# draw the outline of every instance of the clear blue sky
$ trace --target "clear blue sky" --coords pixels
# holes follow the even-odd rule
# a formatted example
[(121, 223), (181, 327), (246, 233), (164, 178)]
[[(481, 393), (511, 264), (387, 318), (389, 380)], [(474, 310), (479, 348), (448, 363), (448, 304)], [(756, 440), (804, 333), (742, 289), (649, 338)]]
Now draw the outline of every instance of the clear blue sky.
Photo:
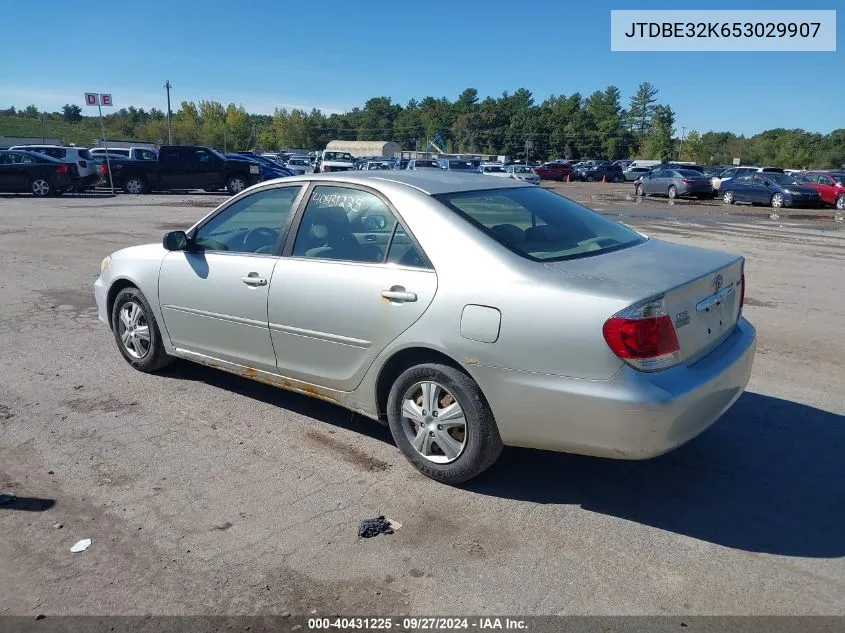
[[(35, 105), (53, 112), (66, 103), (83, 104), (83, 91), (112, 92), (115, 105), (166, 108), (164, 80), (173, 82), (174, 111), (182, 100), (211, 99), (242, 104), (250, 111), (272, 113), (273, 107), (317, 107), (329, 112), (353, 108), (373, 96), (389, 96), (403, 105), (412, 97), (447, 96), (453, 99), (465, 88), (474, 86), (482, 97), (528, 87), (538, 103), (551, 94), (590, 93), (614, 83), (622, 92), (625, 105), (636, 86), (646, 79), (658, 87), (660, 100), (674, 107), (678, 128), (729, 130), (749, 135), (772, 127), (798, 127), (825, 133), (845, 125), (845, 44), (840, 36), (837, 52), (773, 53), (654, 53), (610, 52), (610, 9), (708, 8), (713, 9), (837, 9), (838, 0), (819, 1), (806, 8), (792, 0), (730, 2), (711, 0), (701, 7), (661, 1), (508, 0), (443, 0), (372, 2), (249, 0), (169, 0), (82, 2), (3, 1), (3, 52), (0, 58), (0, 107)], [(844, 33), (845, 5), (839, 4), (837, 32)]]

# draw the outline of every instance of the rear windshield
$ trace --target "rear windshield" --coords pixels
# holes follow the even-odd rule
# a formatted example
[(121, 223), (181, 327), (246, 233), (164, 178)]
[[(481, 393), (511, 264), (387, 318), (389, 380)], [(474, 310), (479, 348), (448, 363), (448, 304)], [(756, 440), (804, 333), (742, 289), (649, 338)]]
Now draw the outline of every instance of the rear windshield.
[(530, 187), (458, 192), (437, 195), (434, 197), (507, 248), (529, 259), (537, 261), (558, 261), (585, 257), (621, 249), (645, 242), (646, 238), (632, 230), (597, 213), (571, 200), (545, 189)]
[(690, 178), (702, 178), (703, 174), (699, 172), (688, 169), (675, 170), (680, 176)]
[(530, 172), (534, 171), (527, 167), (523, 166), (515, 166), (513, 170), (515, 174), (516, 173), (532, 173)]
[(344, 152), (332, 152), (328, 151), (324, 153), (324, 160), (329, 161), (343, 161), (352, 162), (353, 160), (351, 154)]
[(505, 171), (504, 167), (498, 166), (484, 166), (483, 169), (486, 173), (504, 173)]
[(414, 162), (416, 168), (423, 167), (436, 168), (438, 167), (436, 162), (432, 160), (418, 160)]
[(471, 170), (475, 168), (472, 162), (466, 161), (449, 161), (449, 170)]

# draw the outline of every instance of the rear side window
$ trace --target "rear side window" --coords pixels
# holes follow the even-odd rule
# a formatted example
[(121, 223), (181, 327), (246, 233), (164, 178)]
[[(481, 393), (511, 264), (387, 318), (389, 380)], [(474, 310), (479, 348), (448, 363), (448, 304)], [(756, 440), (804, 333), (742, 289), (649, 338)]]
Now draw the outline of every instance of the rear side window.
[(645, 242), (647, 238), (577, 203), (545, 189), (525, 187), (519, 188), (448, 193), (433, 197), (507, 248), (529, 259), (537, 261), (558, 261), (586, 257), (629, 247)]
[(87, 149), (78, 149), (78, 154), (81, 159), (87, 160), (91, 160), (92, 156), (89, 150)]

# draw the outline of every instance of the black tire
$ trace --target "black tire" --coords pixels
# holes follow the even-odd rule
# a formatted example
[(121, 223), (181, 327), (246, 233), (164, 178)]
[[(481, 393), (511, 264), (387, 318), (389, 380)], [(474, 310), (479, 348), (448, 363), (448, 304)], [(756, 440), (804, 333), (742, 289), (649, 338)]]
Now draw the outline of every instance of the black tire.
[(245, 176), (241, 174), (233, 174), (228, 176), (226, 182), (226, 188), (229, 193), (233, 195), (239, 193), (248, 187), (249, 187), (249, 179)]
[(641, 197), (645, 196), (643, 187), (641, 184), (637, 184), (635, 188), (635, 194), (637, 197)]
[[(167, 355), (159, 329), (153, 312), (148, 302), (141, 291), (134, 287), (127, 287), (119, 292), (115, 299), (111, 313), (111, 323), (114, 336), (118, 348), (125, 359), (131, 366), (140, 371), (148, 373), (157, 371), (172, 363), (175, 359)], [(131, 303), (137, 305), (142, 311), (143, 319), (147, 326), (150, 339), (148, 351), (139, 357), (135, 357), (128, 351), (121, 338), (122, 328), (120, 321), (120, 311)]]
[[(388, 398), (387, 413), (390, 430), (398, 447), (409, 461), (423, 474), (441, 483), (455, 485), (468, 481), (490, 467), (500, 455), (503, 446), (494, 417), (479, 387), (469, 376), (450, 366), (432, 363), (427, 363), (408, 368), (393, 382)], [(456, 459), (448, 463), (434, 463), (418, 452), (411, 444), (403, 427), (402, 400), (406, 392), (416, 383), (428, 380), (439, 383), (449, 391), (463, 410), (466, 425), (464, 449)]]
[(36, 197), (48, 197), (54, 194), (55, 190), (52, 184), (45, 178), (35, 177), (30, 181), (29, 188), (30, 192)]
[(146, 181), (141, 176), (130, 176), (124, 180), (123, 187), (123, 191), (128, 194), (140, 195), (145, 193), (149, 190)]
[(622, 182), (622, 178), (619, 176), (618, 175), (614, 175), (612, 179), (612, 182), (617, 184), (621, 182)]
[(835, 203), (835, 207), (836, 209), (841, 211), (845, 211), (845, 194), (841, 194), (836, 198)]
[(727, 191), (722, 192), (722, 199), (724, 203), (729, 205), (734, 203), (735, 200), (733, 192), (729, 190), (725, 190)]
[(594, 179), (592, 175), (588, 175), (590, 176), (586, 176), (585, 180), (588, 182), (594, 182)]
[(673, 200), (677, 198), (677, 191), (676, 187), (673, 185), (668, 188), (667, 194), (669, 198)]

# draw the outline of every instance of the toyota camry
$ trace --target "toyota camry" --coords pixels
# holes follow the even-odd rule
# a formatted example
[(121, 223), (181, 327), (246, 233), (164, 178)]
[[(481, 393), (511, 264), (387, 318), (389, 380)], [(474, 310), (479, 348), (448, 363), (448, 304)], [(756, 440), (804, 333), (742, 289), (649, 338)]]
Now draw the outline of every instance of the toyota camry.
[(351, 172), (316, 174), (262, 182), (234, 196), (186, 230), (166, 233), (161, 242), (125, 248), (104, 258), (94, 290), (100, 320), (111, 329), (119, 352), (137, 371), (156, 372), (178, 357), (338, 404), (388, 426), (399, 449), (419, 471), (439, 481), (456, 484), (476, 476), (495, 461), (506, 444), (624, 459), (645, 459), (670, 451), (704, 431), (736, 401), (749, 381), (756, 344), (755, 328), (742, 317), (745, 284), (743, 256), (666, 242), (649, 237), (548, 190), (515, 180), (431, 171)]

